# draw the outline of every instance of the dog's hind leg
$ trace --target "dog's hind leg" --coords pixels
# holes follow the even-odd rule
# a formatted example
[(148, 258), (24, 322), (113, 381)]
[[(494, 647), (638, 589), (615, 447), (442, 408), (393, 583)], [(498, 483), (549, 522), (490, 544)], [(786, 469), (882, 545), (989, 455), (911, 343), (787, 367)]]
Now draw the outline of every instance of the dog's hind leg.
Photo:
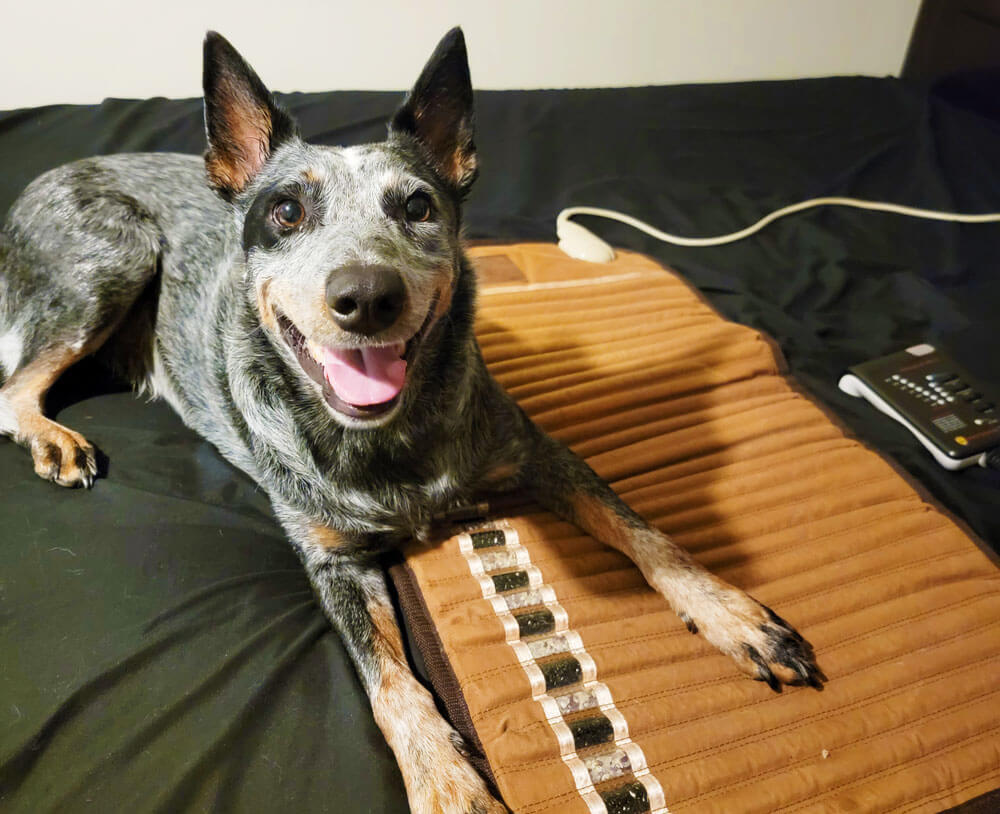
[(35, 472), (41, 477), (63, 486), (91, 486), (97, 473), (97, 466), (94, 448), (82, 435), (44, 416), (43, 412), (46, 393), (62, 372), (87, 353), (76, 350), (70, 345), (62, 345), (50, 349), (17, 371), (0, 390), (0, 432), (9, 435), (18, 443), (28, 448), (33, 458)]
[(0, 432), (30, 450), (37, 474), (62, 486), (91, 486), (97, 470), (93, 447), (78, 433), (44, 416), (45, 396), (61, 374), (78, 360), (96, 351), (110, 336), (156, 273), (161, 240), (155, 220), (138, 202), (115, 189), (97, 159), (59, 168), (35, 180), (15, 204), (0, 238), (0, 376), (5, 378), (0, 389)]

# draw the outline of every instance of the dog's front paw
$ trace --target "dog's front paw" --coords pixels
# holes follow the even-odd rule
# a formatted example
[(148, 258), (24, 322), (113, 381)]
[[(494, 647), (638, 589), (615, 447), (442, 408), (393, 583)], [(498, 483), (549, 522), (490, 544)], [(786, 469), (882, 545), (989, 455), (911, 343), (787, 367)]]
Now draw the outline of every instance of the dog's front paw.
[(62, 486), (91, 488), (98, 471), (95, 450), (82, 435), (50, 421), (45, 421), (40, 431), (30, 439), (29, 448), (33, 459), (35, 472), (41, 477)]
[(721, 651), (733, 658), (741, 670), (757, 680), (765, 682), (776, 692), (780, 692), (783, 684), (811, 686), (821, 690), (826, 677), (818, 666), (811, 645), (790, 625), (769, 608), (738, 589), (727, 586), (713, 593), (712, 599), (700, 605), (694, 612), (684, 611), (678, 614), (692, 632), (700, 633)]

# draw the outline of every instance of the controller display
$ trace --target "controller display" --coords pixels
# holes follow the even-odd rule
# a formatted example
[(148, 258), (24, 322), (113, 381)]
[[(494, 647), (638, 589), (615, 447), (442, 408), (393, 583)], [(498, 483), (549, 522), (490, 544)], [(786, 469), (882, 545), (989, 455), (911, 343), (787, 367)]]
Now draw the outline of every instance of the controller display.
[(1000, 445), (1000, 389), (989, 387), (930, 344), (920, 344), (896, 353), (851, 367), (850, 372), (841, 379), (840, 388), (852, 395), (863, 397), (908, 428), (935, 456), (942, 465), (950, 469), (957, 469), (980, 461), (983, 453)]

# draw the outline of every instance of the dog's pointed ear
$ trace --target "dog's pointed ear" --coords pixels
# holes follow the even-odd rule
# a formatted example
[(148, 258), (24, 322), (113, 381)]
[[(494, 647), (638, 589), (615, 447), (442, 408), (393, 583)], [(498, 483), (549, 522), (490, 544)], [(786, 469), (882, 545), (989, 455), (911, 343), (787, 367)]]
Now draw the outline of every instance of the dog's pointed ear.
[(203, 75), (205, 126), (209, 146), (205, 158), (210, 182), (227, 198), (242, 192), (281, 143), (298, 135), (297, 128), (292, 118), (278, 106), (270, 93), (253, 70), (226, 39), (214, 31), (209, 31), (205, 37)]
[(473, 95), (464, 37), (461, 29), (457, 26), (447, 33), (439, 43), (407, 98), (390, 123), (390, 133), (411, 135), (421, 144), (438, 173), (463, 196), (479, 173), (474, 142)]

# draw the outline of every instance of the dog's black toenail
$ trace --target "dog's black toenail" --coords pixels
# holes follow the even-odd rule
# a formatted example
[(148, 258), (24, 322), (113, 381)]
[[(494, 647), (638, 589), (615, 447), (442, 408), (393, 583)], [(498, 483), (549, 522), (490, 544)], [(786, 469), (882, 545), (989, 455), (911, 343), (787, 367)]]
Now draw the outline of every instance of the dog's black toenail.
[(698, 629), (697, 625), (687, 613), (681, 612), (683, 613), (678, 614), (680, 619), (685, 625), (688, 631), (693, 634), (698, 634)]
[(756, 680), (766, 682), (772, 690), (779, 693), (782, 691), (781, 684), (771, 671), (766, 662), (756, 648), (748, 644), (744, 644), (744, 649), (748, 656), (756, 664), (758, 676)]

